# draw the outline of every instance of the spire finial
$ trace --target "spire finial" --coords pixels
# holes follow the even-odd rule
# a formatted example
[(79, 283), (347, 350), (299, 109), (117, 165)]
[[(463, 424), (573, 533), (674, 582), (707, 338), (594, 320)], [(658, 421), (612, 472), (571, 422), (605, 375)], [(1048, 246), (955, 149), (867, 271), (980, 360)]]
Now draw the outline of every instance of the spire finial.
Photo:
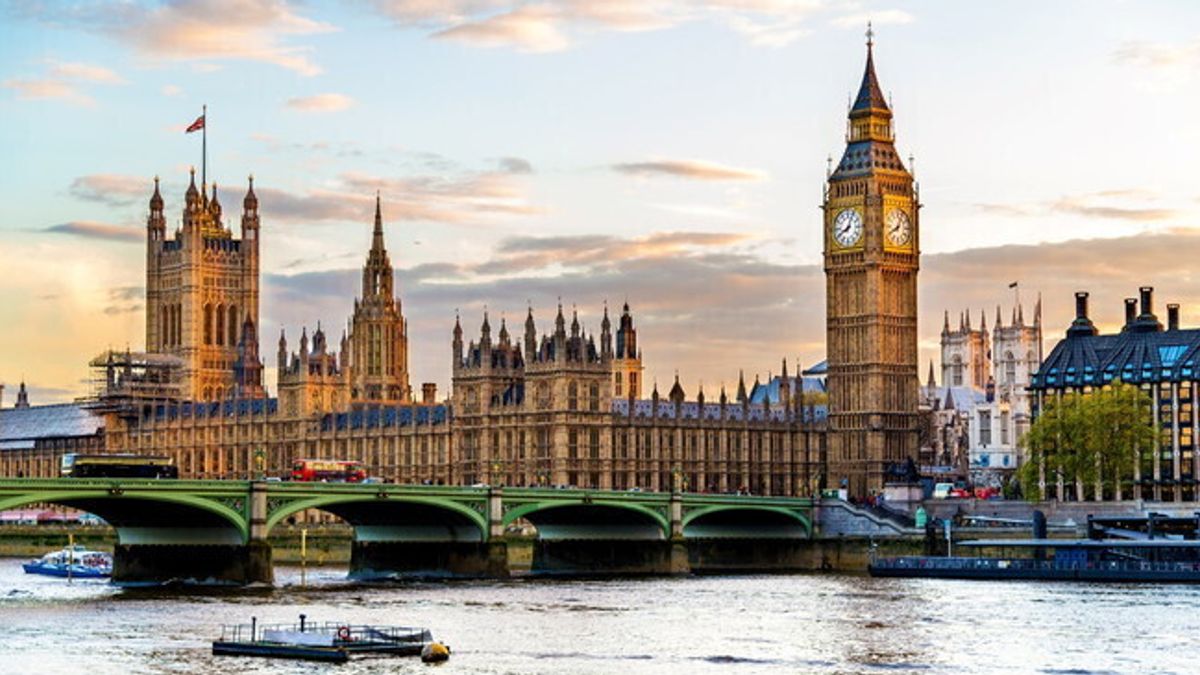
[(869, 20), (868, 23), (867, 30), (865, 34), (867, 39), (866, 43), (870, 52), (873, 47), (874, 41), (873, 43), (874, 33), (872, 24)]

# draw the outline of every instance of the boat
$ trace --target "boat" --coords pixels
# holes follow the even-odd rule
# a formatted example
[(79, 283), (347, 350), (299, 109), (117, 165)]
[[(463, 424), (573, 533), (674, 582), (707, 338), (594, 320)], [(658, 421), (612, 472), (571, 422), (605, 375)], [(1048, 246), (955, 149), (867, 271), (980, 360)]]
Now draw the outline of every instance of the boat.
[(1176, 518), (1152, 514), (1148, 517), (1088, 518), (1087, 538), (1046, 538), (1044, 527), (1033, 539), (985, 539), (955, 542), (954, 546), (980, 553), (973, 556), (904, 556), (873, 559), (867, 568), (874, 577), (937, 578), (1005, 580), (1052, 580), (1100, 582), (1200, 583), (1200, 516)]
[(58, 577), (81, 578), (109, 578), (112, 573), (112, 557), (104, 552), (90, 550), (81, 545), (73, 545), (46, 554), (39, 559), (23, 564), (23, 568), (26, 573)]
[(216, 655), (285, 658), (340, 663), (350, 660), (353, 656), (369, 654), (399, 656), (420, 656), (427, 645), (434, 643), (430, 631), (423, 628), (355, 624), (348, 622), (311, 623), (303, 613), (296, 624), (258, 624), (256, 617), (248, 624), (223, 625), (221, 638), (212, 643), (212, 653)]

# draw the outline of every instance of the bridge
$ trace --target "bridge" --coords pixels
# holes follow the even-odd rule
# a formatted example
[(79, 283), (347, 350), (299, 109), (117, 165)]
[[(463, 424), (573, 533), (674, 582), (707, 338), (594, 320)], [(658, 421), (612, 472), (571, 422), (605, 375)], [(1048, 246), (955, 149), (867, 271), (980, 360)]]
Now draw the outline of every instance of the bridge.
[(207, 584), (273, 583), (271, 549), (266, 538), (273, 527), (302, 511), (312, 508), (338, 516), (354, 528), (349, 576), (356, 579), (453, 577), (476, 578), (509, 576), (507, 528), (522, 519), (536, 527), (531, 575), (673, 574), (794, 569), (807, 567), (806, 548), (813, 535), (813, 501), (805, 498), (581, 490), (289, 482), (63, 478), (59, 479), (0, 479), (0, 511), (33, 503), (59, 504), (95, 514), (115, 527), (114, 582), (125, 585), (156, 584), (174, 581)]

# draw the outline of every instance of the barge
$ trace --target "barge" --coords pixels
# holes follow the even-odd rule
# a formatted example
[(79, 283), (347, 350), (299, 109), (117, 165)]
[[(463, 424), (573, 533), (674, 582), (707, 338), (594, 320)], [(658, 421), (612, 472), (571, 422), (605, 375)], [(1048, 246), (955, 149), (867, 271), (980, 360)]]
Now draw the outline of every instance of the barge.
[(974, 556), (904, 556), (872, 559), (868, 567), (869, 574), (876, 577), (934, 578), (1006, 580), (1044, 580), (1140, 583), (1200, 583), (1200, 517), (1176, 518), (1152, 514), (1148, 517), (1088, 518), (1087, 539), (1046, 538), (1044, 522), (1031, 539), (985, 539), (955, 542), (953, 546), (962, 547), (981, 553)]
[(308, 622), (305, 615), (300, 615), (300, 622), (292, 624), (258, 624), (255, 618), (248, 624), (223, 625), (221, 638), (212, 643), (213, 655), (283, 658), (343, 663), (358, 655), (420, 656), (425, 647), (433, 642), (430, 632), (423, 628), (353, 624), (348, 622)]

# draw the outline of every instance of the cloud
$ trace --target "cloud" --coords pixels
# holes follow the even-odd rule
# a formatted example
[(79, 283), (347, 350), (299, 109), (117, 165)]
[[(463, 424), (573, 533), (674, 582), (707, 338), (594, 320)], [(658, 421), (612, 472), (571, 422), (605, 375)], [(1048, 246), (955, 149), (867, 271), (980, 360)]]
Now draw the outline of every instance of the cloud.
[(12, 78), (4, 81), (3, 86), (14, 91), (18, 100), (47, 100), (58, 99), (77, 105), (90, 107), (95, 104), (95, 99), (84, 92), (83, 86), (96, 84), (105, 85), (126, 84), (126, 81), (110, 69), (97, 65), (79, 62), (60, 62), (53, 60), (45, 60), (46, 72), (40, 76)]
[[(835, 11), (816, 0), (604, 0), (543, 0), (536, 2), (489, 0), (375, 0), (371, 4), (376, 11), (392, 19), (398, 27), (427, 31), (433, 39), (451, 40), (470, 46), (491, 48), (504, 47), (524, 52), (555, 52), (574, 46), (581, 36), (605, 32), (627, 32), (661, 30), (688, 23), (705, 21), (725, 26), (746, 37), (752, 44), (773, 47), (785, 45), (810, 32), (803, 24), (817, 13)], [(898, 20), (906, 14), (897, 10), (882, 10), (874, 14), (885, 22)]]
[[(735, 233), (658, 233), (637, 239), (600, 234), (557, 237), (515, 237), (502, 241), (487, 259), (465, 262), (438, 262), (396, 271), (409, 325), (414, 380), (448, 382), (454, 308), (462, 309), (468, 339), (475, 337), (484, 304), (492, 310), (493, 331), (499, 314), (505, 313), (510, 331), (520, 334), (527, 301), (532, 301), (539, 334), (551, 328), (555, 304), (561, 296), (568, 312), (578, 302), (581, 323), (596, 333), (604, 300), (615, 306), (628, 297), (646, 356), (647, 378), (667, 382), (678, 367), (690, 395), (700, 379), (711, 396), (722, 382), (735, 385), (738, 369), (744, 368), (749, 379), (778, 367), (781, 356), (809, 365), (825, 357), (825, 281), (820, 266), (775, 263), (740, 246), (746, 238)], [(1200, 248), (1200, 229), (1178, 229), (1159, 233), (1107, 239), (1084, 239), (1051, 244), (998, 246), (924, 256), (920, 276), (921, 375), (935, 354), (943, 311), (986, 310), (991, 325), (997, 304), (1003, 304), (1005, 321), (1010, 320), (1013, 296), (1007, 283), (1020, 279), (1025, 319), (1032, 322), (1032, 302), (1040, 290), (1045, 304), (1044, 325), (1048, 351), (1071, 322), (1075, 290), (1091, 290), (1093, 315), (1104, 331), (1117, 328), (1122, 318), (1122, 298), (1135, 294), (1139, 285), (1157, 285), (1160, 302), (1182, 302), (1184, 325), (1200, 323), (1200, 281), (1186, 252)], [(361, 275), (358, 268), (287, 276), (269, 275), (264, 285), (271, 322), (295, 326), (320, 319), (340, 323), (349, 312)]]
[(294, 45), (291, 38), (334, 31), (334, 26), (302, 16), (282, 0), (171, 0), (160, 4), (144, 5), (131, 2), (113, 3), (91, 0), (67, 6), (35, 3), (24, 7), (20, 15), (60, 26), (72, 26), (111, 37), (154, 59), (194, 60), (238, 60), (270, 63), (309, 77), (322, 71), (309, 57), (310, 48)]
[(1164, 68), (1200, 62), (1200, 41), (1194, 41), (1190, 43), (1181, 45), (1140, 41), (1125, 41), (1112, 54), (1113, 61), (1119, 64), (1150, 68)]
[(1138, 188), (1112, 189), (1077, 195), (1065, 195), (1056, 199), (1030, 204), (976, 203), (974, 207), (983, 212), (1010, 217), (1032, 217), (1043, 216), (1049, 212), (1100, 219), (1142, 222), (1151, 222), (1169, 220), (1179, 215), (1176, 210), (1142, 205), (1133, 206), (1119, 203), (1123, 200), (1131, 200), (1140, 203), (1157, 200), (1157, 194), (1152, 191)]
[(760, 170), (740, 168), (702, 160), (674, 160), (665, 159), (626, 163), (620, 163), (610, 166), (615, 171), (629, 175), (644, 176), (666, 175), (694, 180), (717, 181), (757, 181), (767, 179), (767, 174)]
[(48, 74), (52, 77), (72, 81), (102, 84), (125, 84), (128, 82), (110, 69), (92, 64), (76, 62), (51, 62), (51, 67)]
[(104, 223), (93, 221), (70, 221), (65, 223), (49, 226), (42, 231), (46, 232), (70, 235), (86, 238), (129, 243), (140, 242), (144, 241), (144, 234), (138, 228)]
[(292, 98), (287, 101), (287, 107), (297, 110), (312, 112), (331, 112), (345, 110), (353, 105), (354, 100), (347, 96), (335, 93), (326, 93), (311, 96)]
[(172, 97), (181, 95), (183, 93), (183, 89), (179, 86), (175, 85), (164, 85), (161, 91), (164, 96)]
[(533, 169), (532, 164), (527, 160), (517, 157), (502, 157), (497, 160), (499, 170), (505, 173), (512, 174), (533, 174)]
[(494, 15), (478, 21), (464, 23), (435, 32), (433, 38), (460, 42), (479, 47), (513, 47), (524, 52), (546, 52), (562, 50), (570, 44), (558, 25), (559, 20), (555, 12), (550, 7), (541, 5), (526, 5), (510, 12)]
[(123, 286), (108, 289), (108, 302), (102, 310), (104, 314), (112, 316), (124, 314), (135, 314), (144, 311), (144, 298), (145, 290), (143, 286)]
[(256, 188), (264, 216), (290, 222), (367, 222), (373, 212), (375, 191), (382, 193), (384, 220), (427, 221), (454, 224), (478, 224), (509, 215), (529, 215), (541, 213), (542, 209), (529, 204), (522, 185), (512, 173), (488, 171), (461, 171), (448, 175), (379, 176), (354, 172), (342, 173), (331, 186), (297, 193), (266, 187)]
[(144, 178), (135, 176), (111, 174), (91, 174), (76, 178), (68, 189), (72, 196), (83, 200), (97, 202), (113, 206), (127, 206), (150, 198), (153, 188), (152, 183)]

